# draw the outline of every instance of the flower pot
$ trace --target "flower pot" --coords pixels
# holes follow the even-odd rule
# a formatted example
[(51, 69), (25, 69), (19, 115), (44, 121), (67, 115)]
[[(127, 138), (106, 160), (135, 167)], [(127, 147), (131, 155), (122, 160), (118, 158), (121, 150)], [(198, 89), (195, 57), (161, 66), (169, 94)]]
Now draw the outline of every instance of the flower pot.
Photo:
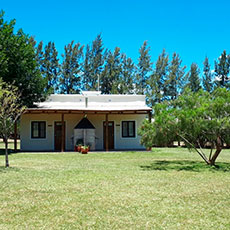
[(81, 147), (83, 146), (77, 146), (77, 150), (80, 154), (82, 148)]
[(82, 149), (81, 152), (83, 154), (87, 154), (88, 153), (88, 149)]
[(89, 148), (85, 146), (82, 146), (81, 149), (81, 153), (83, 154), (87, 154), (89, 150)]

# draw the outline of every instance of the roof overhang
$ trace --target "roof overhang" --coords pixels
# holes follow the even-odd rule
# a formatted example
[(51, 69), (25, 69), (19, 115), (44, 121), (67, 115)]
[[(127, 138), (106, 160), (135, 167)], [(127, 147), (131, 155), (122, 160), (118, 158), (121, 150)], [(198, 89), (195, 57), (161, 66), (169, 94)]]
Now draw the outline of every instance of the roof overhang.
[(117, 109), (109, 110), (101, 110), (79, 109), (55, 109), (37, 108), (27, 108), (24, 112), (24, 114), (39, 114), (43, 113), (50, 114), (55, 114), (59, 113), (62, 114), (147, 114), (151, 112), (152, 110), (151, 108), (141, 109), (135, 109), (115, 110)]

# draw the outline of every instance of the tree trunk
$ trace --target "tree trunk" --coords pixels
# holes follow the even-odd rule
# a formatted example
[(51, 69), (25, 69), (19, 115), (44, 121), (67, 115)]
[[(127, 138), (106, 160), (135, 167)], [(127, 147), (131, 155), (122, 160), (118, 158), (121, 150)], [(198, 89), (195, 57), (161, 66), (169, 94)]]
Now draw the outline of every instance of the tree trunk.
[(223, 148), (217, 148), (214, 154), (209, 161), (209, 165), (215, 165), (215, 162), (220, 153), (222, 149)]
[(5, 144), (5, 167), (9, 167), (9, 163), (8, 154), (8, 140), (6, 139), (4, 140)]
[(215, 162), (217, 158), (222, 150), (222, 142), (220, 138), (218, 136), (216, 144), (216, 150), (214, 154), (211, 158), (210, 160), (209, 158), (209, 165), (215, 165)]

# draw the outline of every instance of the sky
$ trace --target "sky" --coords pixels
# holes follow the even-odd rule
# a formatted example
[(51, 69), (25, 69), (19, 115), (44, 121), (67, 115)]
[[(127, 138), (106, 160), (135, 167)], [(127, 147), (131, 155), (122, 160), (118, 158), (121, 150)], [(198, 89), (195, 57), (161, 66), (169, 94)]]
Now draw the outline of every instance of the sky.
[(156, 63), (157, 58), (164, 48), (171, 57), (174, 52), (178, 53), (183, 61), (183, 65), (189, 67), (194, 61), (202, 68), (202, 63), (207, 55), (213, 68), (213, 63), (225, 49), (230, 54), (230, 0), (195, 0), (191, 1), (181, 0), (176, 0), (172, 1), (168, 0), (99, 0), (95, 1), (91, 0), (85, 1), (75, 0), (41, 0), (37, 1), (25, 0), (0, 0), (0, 9), (5, 10), (5, 20), (16, 19), (16, 28), (22, 28), (25, 33), (35, 36), (35, 40), (39, 42), (42, 41), (46, 44), (50, 41), (54, 41), (59, 54), (63, 53), (65, 46), (73, 40), (85, 45), (93, 41), (98, 34), (102, 34), (104, 46), (112, 50), (117, 46), (137, 63), (139, 54), (138, 51), (145, 40), (151, 48), (152, 63)]

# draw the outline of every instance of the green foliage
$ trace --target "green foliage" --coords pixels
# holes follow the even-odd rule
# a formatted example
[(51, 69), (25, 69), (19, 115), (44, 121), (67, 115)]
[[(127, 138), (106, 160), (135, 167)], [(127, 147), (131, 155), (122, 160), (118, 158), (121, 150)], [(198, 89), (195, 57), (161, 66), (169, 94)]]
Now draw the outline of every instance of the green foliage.
[(25, 107), (20, 104), (20, 96), (21, 96), (17, 88), (17, 87), (5, 83), (0, 80), (0, 137), (4, 139), (3, 140), (5, 144), (6, 166), (7, 167), (9, 167), (8, 154), (8, 139), (11, 134), (15, 123), (22, 113), (24, 111)]
[(182, 61), (177, 53), (173, 53), (172, 61), (170, 63), (168, 70), (169, 71), (168, 76), (165, 81), (165, 98), (168, 100), (173, 100), (177, 98), (182, 91), (183, 87), (184, 89), (185, 79), (185, 70), (186, 66), (181, 67)]
[(83, 68), (83, 73), (84, 81), (83, 79), (84, 85), (84, 89), (89, 90), (97, 90), (98, 88), (98, 79), (100, 79), (100, 78), (104, 63), (104, 58), (106, 54), (104, 51), (102, 38), (100, 33), (93, 42), (91, 46), (87, 45), (86, 47), (86, 51), (84, 63)]
[(55, 93), (53, 92), (58, 91), (58, 79), (60, 72), (60, 67), (59, 63), (58, 54), (57, 50), (56, 50), (54, 42), (49, 42), (45, 47), (45, 48), (41, 65), (41, 72), (43, 76), (46, 81), (46, 92), (51, 93)]
[(106, 58), (106, 62), (104, 70), (101, 75), (101, 90), (103, 94), (116, 94), (121, 93), (119, 89), (120, 88), (121, 74), (122, 70), (121, 59), (120, 47), (116, 47), (113, 53), (110, 50), (108, 53)]
[(203, 79), (202, 77), (203, 88), (204, 90), (210, 93), (210, 91), (211, 93), (213, 89), (212, 74), (210, 68), (210, 66), (208, 58), (206, 57), (203, 64), (204, 65), (203, 70)]
[(124, 53), (122, 56), (122, 67), (121, 72), (122, 70), (121, 77), (121, 78), (119, 86), (119, 93), (124, 94), (133, 94), (135, 91), (136, 73), (136, 67), (131, 58), (128, 58)]
[(200, 80), (199, 75), (200, 71), (197, 64), (196, 63), (192, 63), (191, 65), (189, 74), (187, 87), (191, 89), (192, 92), (198, 92), (201, 88), (200, 84)]
[(154, 104), (159, 103), (164, 100), (165, 86), (166, 88), (165, 83), (167, 79), (168, 75), (168, 70), (169, 64), (168, 62), (169, 58), (168, 53), (167, 55), (164, 49), (160, 55), (159, 55), (155, 68), (148, 81), (147, 101), (151, 106), (156, 105)]
[(92, 71), (90, 63), (91, 57), (91, 52), (89, 44), (88, 46), (87, 44), (85, 53), (84, 57), (84, 61), (82, 65), (82, 69), (83, 73), (82, 72), (83, 82), (83, 89), (85, 90), (89, 90), (91, 86), (91, 81)]
[(150, 51), (150, 47), (148, 47), (147, 41), (145, 41), (139, 50), (140, 57), (139, 55), (138, 63), (137, 67), (138, 67), (137, 75), (136, 93), (139, 94), (145, 94), (147, 89), (147, 83), (149, 76), (149, 74), (152, 69), (151, 57), (149, 53)]
[(71, 43), (66, 46), (65, 47), (65, 52), (62, 56), (63, 60), (61, 67), (60, 86), (60, 92), (66, 94), (70, 94), (79, 93), (79, 92), (81, 88), (81, 65), (80, 63), (82, 59), (83, 55), (83, 47), (80, 43), (74, 44), (73, 40)]
[(27, 35), (20, 29), (15, 34), (14, 29), (16, 21), (12, 20), (8, 22), (4, 20), (4, 13), (5, 12), (1, 11), (0, 16), (0, 75), (4, 82), (17, 86), (22, 95), (21, 100), (24, 105), (32, 106), (34, 101), (38, 101), (42, 100), (45, 96), (44, 90), (45, 84), (41, 75), (36, 61), (36, 57), (31, 37)]
[[(201, 157), (209, 164), (215, 164), (215, 161), (222, 149), (225, 143), (230, 144), (230, 122), (229, 118), (230, 114), (230, 109), (229, 105), (230, 97), (230, 92), (225, 89), (219, 88), (210, 94), (201, 90), (194, 94), (191, 90), (186, 90), (183, 95), (179, 96), (176, 100), (159, 104), (154, 107), (154, 122), (151, 124), (144, 124), (139, 132), (142, 136), (141, 143), (149, 147), (151, 145), (164, 145), (176, 140), (181, 139), (186, 143), (189, 148), (194, 148)], [(201, 147), (208, 145), (211, 149), (209, 157), (204, 154)], [(151, 135), (151, 139), (146, 139), (146, 135)], [(215, 153), (211, 153), (213, 149), (215, 149)]]
[(215, 75), (216, 77), (215, 82), (217, 87), (229, 87), (229, 76), (230, 60), (230, 56), (226, 54), (226, 51), (224, 50), (220, 57), (219, 56), (218, 61), (215, 61)]

